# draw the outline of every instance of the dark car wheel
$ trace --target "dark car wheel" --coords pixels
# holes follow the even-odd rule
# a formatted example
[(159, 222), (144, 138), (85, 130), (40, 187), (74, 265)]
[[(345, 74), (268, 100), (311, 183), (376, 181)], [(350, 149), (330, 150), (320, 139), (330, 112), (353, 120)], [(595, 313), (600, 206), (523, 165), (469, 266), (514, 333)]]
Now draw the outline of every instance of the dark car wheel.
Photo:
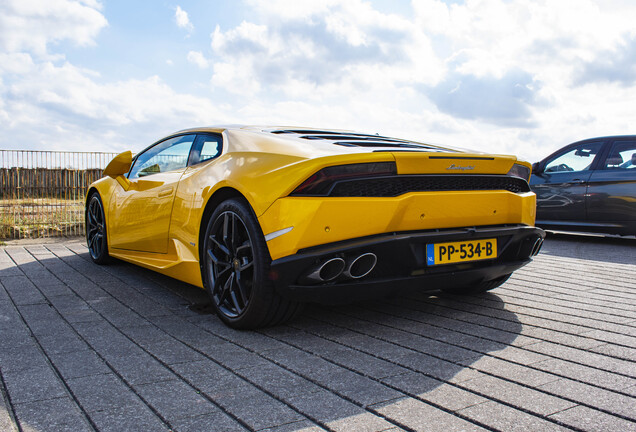
[(443, 289), (442, 291), (449, 294), (476, 294), (485, 292), (491, 290), (500, 286), (504, 283), (510, 278), (511, 274), (508, 274), (492, 280), (478, 284), (470, 286)]
[(276, 293), (268, 275), (271, 261), (264, 238), (255, 216), (248, 203), (240, 199), (230, 199), (221, 203), (214, 211), (207, 222), (203, 250), (204, 254), (201, 258), (203, 282), (220, 319), (229, 326), (240, 329), (249, 329), (280, 324), (296, 315), (300, 308), (300, 304), (285, 299)]
[(86, 208), (85, 215), (86, 237), (90, 256), (93, 261), (98, 264), (106, 264), (109, 260), (106, 226), (104, 212), (100, 195), (96, 192), (89, 197)]

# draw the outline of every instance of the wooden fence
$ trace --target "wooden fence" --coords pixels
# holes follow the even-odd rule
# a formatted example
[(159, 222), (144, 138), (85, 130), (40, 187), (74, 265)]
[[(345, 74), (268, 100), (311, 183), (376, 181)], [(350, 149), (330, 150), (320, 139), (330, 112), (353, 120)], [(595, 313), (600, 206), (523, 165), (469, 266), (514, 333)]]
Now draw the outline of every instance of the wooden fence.
[(115, 155), (114, 153), (26, 151), (16, 150), (0, 150), (0, 239), (32, 238), (58, 236), (75, 236), (84, 234), (84, 201), (87, 188), (92, 182), (102, 177), (103, 168)]

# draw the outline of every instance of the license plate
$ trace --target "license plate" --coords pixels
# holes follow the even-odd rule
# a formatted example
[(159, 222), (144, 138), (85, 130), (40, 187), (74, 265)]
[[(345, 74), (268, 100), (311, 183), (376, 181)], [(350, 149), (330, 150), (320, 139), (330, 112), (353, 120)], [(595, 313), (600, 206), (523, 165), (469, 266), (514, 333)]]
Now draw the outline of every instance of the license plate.
[(427, 244), (427, 265), (449, 264), (453, 263), (491, 259), (497, 257), (497, 239), (481, 239), (479, 240), (465, 241), (431, 244)]

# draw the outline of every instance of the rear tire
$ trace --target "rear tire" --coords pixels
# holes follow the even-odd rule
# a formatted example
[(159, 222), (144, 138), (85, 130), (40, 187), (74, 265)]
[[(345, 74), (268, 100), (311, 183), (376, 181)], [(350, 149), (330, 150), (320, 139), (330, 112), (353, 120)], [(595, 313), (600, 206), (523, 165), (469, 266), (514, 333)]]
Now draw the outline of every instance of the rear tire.
[(228, 326), (238, 329), (252, 329), (280, 324), (293, 318), (300, 310), (301, 304), (285, 299), (276, 292), (272, 283), (268, 276), (271, 260), (260, 226), (249, 204), (243, 199), (232, 198), (222, 202), (213, 212), (205, 225), (205, 235), (203, 243), (203, 253), (201, 257), (202, 279), (218, 317)]
[(476, 285), (453, 288), (442, 289), (443, 292), (450, 294), (460, 294), (462, 295), (477, 294), (489, 291), (500, 286), (504, 283), (510, 278), (511, 274), (508, 274), (492, 280), (480, 283)]
[(90, 257), (96, 263), (102, 265), (107, 263), (111, 260), (108, 251), (107, 232), (105, 218), (102, 201), (98, 192), (94, 192), (88, 199), (85, 214), (86, 239)]

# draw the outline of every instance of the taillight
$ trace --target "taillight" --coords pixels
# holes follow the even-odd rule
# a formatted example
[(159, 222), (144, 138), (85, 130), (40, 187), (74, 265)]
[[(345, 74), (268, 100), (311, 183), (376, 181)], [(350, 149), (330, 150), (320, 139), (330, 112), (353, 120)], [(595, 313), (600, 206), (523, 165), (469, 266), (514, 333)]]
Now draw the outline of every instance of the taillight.
[(526, 181), (529, 181), (531, 172), (530, 168), (524, 165), (518, 164), (514, 164), (507, 174), (509, 176), (517, 177), (522, 179)]
[(333, 185), (339, 181), (365, 177), (373, 177), (393, 175), (397, 175), (397, 170), (395, 162), (378, 162), (376, 163), (363, 163), (335, 166), (324, 168), (314, 174), (294, 190), (290, 195), (301, 196), (327, 196)]

